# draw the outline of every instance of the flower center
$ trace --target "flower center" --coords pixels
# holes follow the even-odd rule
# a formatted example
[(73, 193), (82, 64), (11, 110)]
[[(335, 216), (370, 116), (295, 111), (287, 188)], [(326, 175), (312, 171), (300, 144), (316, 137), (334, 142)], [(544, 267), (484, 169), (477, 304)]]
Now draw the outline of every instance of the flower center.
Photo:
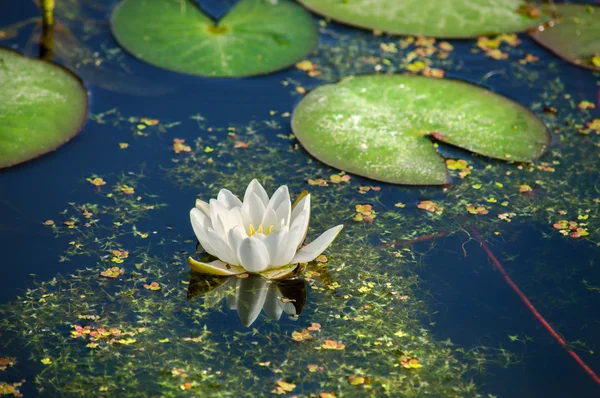
[(252, 236), (257, 233), (262, 233), (260, 234), (268, 235), (272, 232), (273, 232), (274, 225), (270, 225), (268, 228), (264, 229), (262, 223), (256, 230), (252, 224), (251, 225), (250, 223), (249, 228), (248, 236)]

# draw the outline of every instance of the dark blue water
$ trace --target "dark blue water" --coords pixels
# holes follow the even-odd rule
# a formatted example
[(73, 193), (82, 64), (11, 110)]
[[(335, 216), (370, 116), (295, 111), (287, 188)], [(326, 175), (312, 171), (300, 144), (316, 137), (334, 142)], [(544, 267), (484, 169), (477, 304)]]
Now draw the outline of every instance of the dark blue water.
[[(101, 87), (103, 81), (81, 72), (90, 94), (90, 116), (116, 108), (123, 117), (149, 117), (165, 123), (181, 123), (165, 132), (150, 132), (148, 138), (135, 135), (135, 124), (113, 123), (114, 116), (107, 116), (104, 124), (88, 120), (79, 136), (57, 151), (0, 173), (0, 235), (2, 251), (2, 284), (0, 306), (12, 302), (36, 281), (44, 281), (95, 265), (96, 258), (72, 256), (68, 261), (59, 261), (70, 239), (64, 236), (56, 238), (51, 229), (40, 225), (46, 219), (60, 220), (59, 213), (74, 203), (105, 201), (104, 194), (92, 190), (85, 179), (95, 174), (114, 182), (121, 174), (145, 174), (136, 191), (155, 194), (168, 206), (135, 223), (140, 230), (149, 232), (153, 253), (193, 252), (193, 244), (182, 247), (180, 241), (193, 240), (187, 212), (197, 195), (207, 195), (204, 187), (174, 183), (165, 170), (173, 166), (172, 139), (181, 138), (188, 142), (213, 135), (206, 126), (247, 125), (250, 121), (271, 119), (269, 111), (291, 112), (301, 96), (281, 82), (290, 79), (308, 88), (323, 84), (293, 67), (267, 76), (241, 79), (211, 79), (187, 76), (155, 68), (123, 53), (118, 56), (119, 63), (132, 73), (132, 86), (115, 92)], [(493, 358), (482, 373), (469, 373), (481, 393), (505, 397), (598, 397), (600, 389), (538, 322), (490, 262), (477, 241), (454, 229), (452, 219), (447, 226), (455, 235), (415, 244), (413, 250), (420, 253), (420, 265), (412, 270), (422, 279), (419, 297), (429, 304), (429, 318), (421, 320), (439, 342), (448, 338), (467, 351), (478, 349)], [(529, 223), (526, 218), (502, 226), (502, 235), (490, 237), (490, 248), (545, 319), (569, 342), (582, 341), (572, 347), (592, 369), (599, 373), (600, 293), (586, 286), (600, 286), (599, 251), (596, 242), (563, 238), (548, 225)], [(522, 35), (518, 51), (539, 56), (541, 61), (527, 69), (542, 76), (533, 82), (515, 79), (514, 64), (485, 59), (472, 54), (473, 41), (453, 41), (455, 65), (447, 75), (482, 84), (529, 107), (549, 83), (544, 76), (559, 76), (574, 101), (595, 100), (598, 94), (598, 75), (563, 62)], [(392, 210), (396, 201), (414, 205), (422, 199), (442, 199), (448, 194), (440, 188), (408, 188), (382, 185), (381, 205)], [(41, 370), (39, 362), (20, 352), (17, 342), (0, 355), (20, 356), (19, 369), (0, 374), (0, 381), (29, 380), (20, 390), (27, 396), (38, 396), (33, 379)], [(0, 27), (37, 15), (38, 11), (33, 2), (0, 0)], [(210, 314), (211, 322), (233, 330), (245, 330), (233, 312), (225, 308)], [(84, 42), (94, 50), (117, 47), (106, 26)], [(263, 133), (273, 149), (284, 155), (289, 146), (274, 135), (292, 133), (284, 118), (281, 132)], [(18, 36), (0, 43), (24, 52), (34, 25), (21, 29)], [(225, 13), (232, 2), (199, 1), (204, 10), (216, 18)], [(257, 323), (266, 331), (295, 330), (298, 321), (288, 320), (284, 314), (277, 330), (262, 316)], [(329, 27), (333, 32), (370, 41), (385, 40), (333, 24)], [(318, 309), (309, 300), (319, 295), (309, 290), (302, 322), (318, 316)], [(290, 167), (274, 178), (279, 185), (294, 179), (294, 169)], [(589, 150), (581, 161), (598, 169), (597, 151)], [(586, 177), (575, 190), (586, 193), (598, 183)], [(301, 150), (292, 155), (301, 165), (306, 166), (309, 156)], [(96, 19), (106, 19), (111, 6), (105, 3), (105, 11), (91, 11)], [(441, 151), (450, 156), (470, 156), (460, 150), (446, 148)], [(336, 37), (323, 35), (321, 46), (335, 44)], [(510, 352), (511, 367), (502, 362), (502, 348)], [(122, 243), (130, 247), (140, 244), (131, 237), (124, 237)], [(77, 37), (82, 37), (81, 26), (69, 21)], [(369, 180), (353, 177), (361, 185), (373, 185)], [(118, 148), (120, 141), (130, 143), (125, 151)], [(561, 150), (560, 139), (555, 139), (554, 148)], [(599, 224), (592, 216), (589, 227)], [(591, 117), (600, 117), (597, 108)], [(512, 341), (509, 336), (517, 336), (520, 341)], [(204, 122), (192, 116), (202, 115)], [(551, 73), (549, 65), (559, 70)]]

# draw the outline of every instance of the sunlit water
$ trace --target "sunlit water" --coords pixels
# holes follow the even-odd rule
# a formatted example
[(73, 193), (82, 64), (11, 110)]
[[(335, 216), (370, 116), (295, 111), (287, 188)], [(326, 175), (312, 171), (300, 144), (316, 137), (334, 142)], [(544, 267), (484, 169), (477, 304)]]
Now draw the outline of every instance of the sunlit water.
[[(406, 52), (384, 53), (378, 45), (395, 40), (330, 24), (322, 30), (318, 54), (309, 57), (324, 73), (313, 79), (295, 67), (263, 77), (244, 79), (204, 79), (160, 70), (120, 52), (103, 23), (86, 33), (75, 19), (64, 19), (75, 36), (104, 62), (106, 70), (84, 65), (75, 71), (82, 76), (91, 95), (90, 117), (80, 136), (56, 152), (0, 173), (0, 235), (2, 239), (3, 287), (0, 291), (0, 356), (16, 357), (16, 364), (0, 373), (0, 382), (26, 381), (19, 389), (27, 396), (270, 396), (282, 382), (295, 384), (288, 395), (315, 396), (330, 391), (342, 396), (402, 396), (597, 397), (600, 387), (547, 332), (493, 266), (471, 228), (483, 235), (489, 247), (536, 308), (592, 370), (600, 372), (597, 344), (600, 333), (600, 274), (598, 270), (598, 134), (580, 135), (576, 127), (599, 117), (598, 110), (577, 109), (580, 100), (597, 101), (598, 76), (557, 59), (522, 35), (519, 47), (506, 47), (510, 60), (497, 62), (473, 51), (476, 41), (456, 41), (450, 59), (432, 61), (448, 75), (482, 84), (533, 109), (553, 130), (553, 147), (532, 169), (472, 156), (452, 148), (440, 148), (445, 157), (466, 159), (475, 169), (465, 180), (453, 174), (454, 185), (445, 189), (390, 186), (353, 176), (349, 182), (320, 187), (306, 182), (339, 173), (312, 159), (291, 136), (288, 115), (301, 97), (296, 87), (311, 88), (350, 74), (372, 72), (378, 61), (367, 57), (390, 58), (391, 66), (380, 63), (385, 71), (399, 67)], [(345, 231), (326, 253), (329, 262), (312, 264), (303, 280), (273, 285), (255, 278), (233, 279), (206, 294), (215, 282), (191, 273), (185, 262), (197, 245), (187, 215), (197, 196), (207, 200), (224, 186), (239, 194), (255, 176), (270, 190), (287, 183), (294, 195), (307, 188), (314, 199), (309, 239), (338, 222), (346, 224)], [(1, 0), (0, 27), (37, 15), (33, 2), (10, 8)], [(562, 218), (587, 223), (590, 236), (576, 239), (561, 235), (552, 225)], [(28, 26), (1, 44), (25, 51), (34, 26)], [(372, 223), (354, 221), (356, 204), (372, 204), (377, 216)], [(420, 200), (435, 200), (444, 210), (439, 216), (416, 208)], [(470, 215), (464, 208), (469, 202), (488, 206), (489, 215)], [(228, 8), (216, 1), (206, 1), (206, 9), (218, 17)], [(94, 343), (84, 329), (104, 329), (110, 334)], [(86, 9), (87, 15), (105, 21), (110, 5), (98, 10)], [(185, 140), (191, 152), (174, 153), (174, 138)], [(529, 52), (541, 60), (524, 66), (516, 62)], [(124, 271), (114, 279), (99, 275), (114, 266)], [(100, 176), (107, 184), (97, 188), (86, 179)], [(519, 184), (533, 185), (533, 193), (519, 194)], [(422, 367), (410, 369), (401, 364), (415, 358)], [(113, 249), (130, 252), (115, 263)], [(360, 185), (382, 188), (360, 193)], [(512, 212), (510, 224), (497, 215)], [(133, 195), (123, 192), (123, 185), (135, 188)], [(160, 290), (146, 289), (156, 281)], [(543, 111), (555, 106), (557, 114)]]

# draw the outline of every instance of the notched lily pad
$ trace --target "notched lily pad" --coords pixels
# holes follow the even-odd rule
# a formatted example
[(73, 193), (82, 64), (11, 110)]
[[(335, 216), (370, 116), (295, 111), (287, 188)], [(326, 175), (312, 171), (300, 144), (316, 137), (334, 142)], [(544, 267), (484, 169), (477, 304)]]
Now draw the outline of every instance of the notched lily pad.
[(449, 38), (464, 38), (495, 34), (519, 32), (533, 28), (549, 20), (549, 17), (537, 15), (529, 10), (526, 2), (522, 0), (504, 0), (500, 2), (493, 0), (452, 0), (446, 1), (432, 0), (299, 0), (305, 7), (316, 13), (350, 25), (392, 34), (431, 36)]
[(349, 78), (336, 84), (320, 86), (306, 95), (297, 106), (292, 117), (292, 127), (295, 135), (308, 152), (326, 164), (355, 174), (390, 183), (422, 185), (438, 185), (448, 183), (448, 178), (444, 160), (438, 154), (428, 136), (440, 141), (483, 155), (504, 160), (531, 161), (543, 154), (550, 142), (550, 135), (545, 125), (529, 110), (514, 102), (487, 89), (463, 81), (404, 75), (366, 75)]
[(581, 4), (560, 4), (547, 8), (556, 14), (557, 18), (549, 26), (545, 26), (529, 34), (533, 39), (567, 61), (589, 69), (600, 70), (600, 7)]
[(114, 10), (111, 17), (111, 23), (113, 34), (121, 45), (139, 59), (166, 69), (189, 74), (220, 77), (234, 77), (264, 74), (290, 66), (302, 58), (316, 45), (318, 34), (311, 16), (305, 9), (288, 0), (240, 0), (218, 23), (208, 16), (191, 0), (124, 0)]
[(55, 149), (77, 135), (86, 119), (88, 99), (87, 93), (80, 79), (62, 67), (49, 62), (27, 58), (12, 50), (0, 47), (0, 168), (8, 167), (32, 159)]

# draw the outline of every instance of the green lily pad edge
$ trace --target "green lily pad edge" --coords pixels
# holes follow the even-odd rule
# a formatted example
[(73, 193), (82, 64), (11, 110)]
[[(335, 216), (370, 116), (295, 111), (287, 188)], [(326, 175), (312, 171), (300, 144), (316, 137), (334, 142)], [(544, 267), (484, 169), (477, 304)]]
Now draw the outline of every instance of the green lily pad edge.
[(544, 26), (539, 29), (529, 33), (532, 39), (556, 55), (573, 64), (591, 70), (600, 71), (600, 7), (589, 4), (578, 4), (566, 3), (547, 6), (546, 10), (553, 13), (556, 17), (550, 26)]
[(493, 0), (453, 0), (449, 1), (429, 0), (422, 0), (417, 3), (401, 0), (298, 0), (299, 3), (314, 13), (342, 24), (364, 29), (373, 30), (392, 35), (408, 35), (427, 36), (448, 39), (463, 39), (507, 33), (517, 33), (532, 29), (552, 19), (550, 15), (542, 14), (535, 18), (528, 15), (528, 7), (536, 7), (524, 0), (505, 0), (501, 2)]
[(450, 181), (444, 158), (437, 151), (431, 139), (481, 155), (506, 161), (531, 162), (545, 153), (551, 142), (551, 135), (545, 124), (530, 110), (509, 99), (486, 88), (462, 80), (434, 78), (404, 74), (369, 74), (349, 77), (337, 83), (320, 86), (306, 94), (294, 109), (291, 122), (293, 133), (307, 152), (326, 165), (357, 175), (388, 183), (408, 185), (447, 185)]
[(302, 59), (315, 48), (318, 41), (318, 31), (311, 14), (301, 6), (289, 0), (280, 0), (273, 2), (266, 0), (240, 0), (218, 21), (213, 20), (192, 0), (123, 0), (114, 9), (110, 18), (111, 30), (118, 43), (131, 54), (137, 58), (158, 67), (176, 72), (207, 77), (245, 77), (268, 74), (289, 67)]
[(55, 150), (77, 135), (85, 122), (88, 110), (88, 95), (82, 80), (69, 70), (57, 64), (47, 61), (29, 58), (12, 49), (0, 47), (0, 79), (3, 83), (0, 92), (0, 169), (11, 167)]

